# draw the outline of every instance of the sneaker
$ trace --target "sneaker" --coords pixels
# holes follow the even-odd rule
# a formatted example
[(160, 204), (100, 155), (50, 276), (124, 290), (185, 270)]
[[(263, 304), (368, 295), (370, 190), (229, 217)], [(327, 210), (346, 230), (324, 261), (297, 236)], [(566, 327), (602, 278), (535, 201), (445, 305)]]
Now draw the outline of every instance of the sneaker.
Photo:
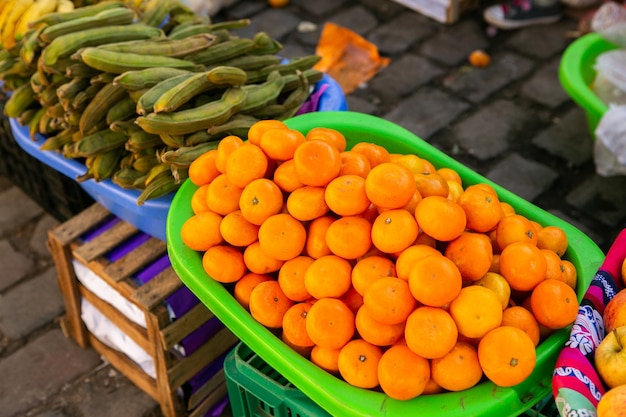
[(534, 4), (532, 0), (512, 0), (512, 3), (496, 5), (486, 8), (483, 13), (484, 20), (491, 25), (501, 29), (515, 29), (540, 24), (546, 24), (555, 22), (561, 19), (562, 15), (563, 7), (559, 0), (553, 6), (543, 7)]

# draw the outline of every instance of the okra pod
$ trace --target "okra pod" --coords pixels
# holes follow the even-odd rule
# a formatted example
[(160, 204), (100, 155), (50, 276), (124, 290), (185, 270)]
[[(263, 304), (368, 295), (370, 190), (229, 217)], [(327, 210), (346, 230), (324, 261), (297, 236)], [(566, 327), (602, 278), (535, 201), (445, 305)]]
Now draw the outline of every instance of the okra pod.
[(206, 65), (214, 64), (243, 54), (251, 50), (254, 45), (254, 40), (243, 38), (234, 38), (223, 42), (215, 44), (205, 50), (185, 56), (184, 59), (193, 62), (197, 64)]
[(103, 86), (96, 94), (86, 107), (81, 117), (79, 126), (82, 134), (87, 134), (87, 132), (101, 121), (105, 121), (106, 113), (111, 106), (126, 96), (126, 91), (121, 87), (110, 83)]
[(215, 36), (208, 34), (201, 34), (179, 40), (165, 38), (122, 42), (106, 44), (99, 46), (98, 48), (116, 52), (133, 53), (143, 55), (154, 55), (178, 58), (201, 51), (209, 47), (215, 43)]
[(179, 148), (175, 150), (170, 150), (163, 152), (160, 156), (160, 161), (165, 164), (179, 168), (188, 168), (191, 163), (200, 156), (212, 149), (216, 149), (220, 141), (214, 141), (212, 142), (207, 142), (192, 146)]
[(194, 75), (190, 72), (188, 73), (171, 77), (160, 82), (151, 88), (138, 99), (136, 107), (136, 113), (140, 115), (145, 115), (152, 112), (154, 104), (160, 96), (174, 86), (188, 78)]
[(113, 183), (125, 189), (134, 189), (134, 183), (139, 179), (146, 176), (145, 174), (137, 171), (130, 167), (122, 167), (114, 173), (111, 179)]
[(30, 83), (28, 82), (13, 91), (13, 93), (8, 98), (4, 106), (4, 114), (10, 118), (16, 118), (26, 109), (37, 102), (34, 92)]
[(137, 204), (141, 206), (148, 200), (158, 198), (175, 191), (180, 187), (180, 182), (177, 182), (173, 175), (170, 173), (161, 176), (144, 187), (137, 200)]
[(136, 14), (130, 9), (123, 7), (119, 7), (101, 11), (94, 15), (79, 18), (45, 27), (41, 33), (40, 37), (43, 42), (48, 43), (61, 36), (71, 33), (77, 32), (96, 27), (119, 25), (127, 25), (132, 23)]
[(297, 70), (304, 71), (312, 68), (321, 58), (319, 55), (309, 55), (307, 56), (295, 58), (287, 62), (268, 66), (256, 71), (248, 71), (248, 83), (256, 83), (266, 78), (271, 71), (277, 71), (283, 75), (293, 73)]
[(45, 107), (40, 107), (37, 111), (33, 117), (30, 121), (28, 125), (29, 137), (33, 140), (35, 140), (38, 133), (40, 133), (39, 127), (40, 121), (42, 117), (46, 112), (46, 111)]
[(148, 133), (140, 129), (130, 135), (125, 145), (125, 147), (128, 151), (136, 153), (146, 149), (164, 145), (159, 135)]
[(131, 96), (126, 96), (118, 101), (109, 108), (106, 115), (106, 120), (109, 125), (119, 120), (125, 120), (135, 116), (136, 114), (136, 103), (129, 97)]
[(77, 8), (71, 11), (63, 12), (55, 12), (44, 15), (30, 23), (30, 27), (38, 27), (39, 25), (50, 26), (61, 23), (74, 20), (88, 16), (92, 16), (97, 14), (102, 11), (117, 8), (125, 8), (126, 6), (123, 1), (103, 1), (98, 3)]
[(133, 53), (109, 51), (104, 49), (92, 47), (87, 47), (79, 51), (73, 56), (91, 67), (101, 71), (116, 74), (121, 74), (127, 71), (139, 70), (154, 67), (168, 67), (192, 70), (196, 69), (197, 65), (193, 62), (181, 59), (164, 56), (152, 55), (142, 55)]
[(71, 98), (75, 97), (78, 92), (82, 91), (90, 85), (90, 80), (87, 78), (80, 78), (72, 78), (69, 82), (65, 83), (57, 88), (56, 92), (59, 98)]
[(220, 65), (236, 67), (246, 71), (257, 70), (270, 65), (275, 65), (280, 63), (282, 59), (276, 55), (271, 54), (253, 55), (245, 54), (207, 67), (208, 70)]
[(97, 154), (94, 159), (92, 168), (93, 170), (93, 177), (96, 182), (99, 182), (111, 178), (119, 167), (119, 163), (121, 159), (126, 153), (125, 149), (122, 146), (108, 151)]
[(187, 74), (191, 72), (184, 69), (169, 67), (152, 67), (147, 69), (128, 71), (116, 76), (114, 83), (119, 84), (127, 90), (138, 90), (152, 87), (161, 82), (176, 75)]
[(277, 71), (272, 71), (268, 76), (265, 82), (258, 84), (249, 84), (241, 88), (247, 92), (245, 103), (239, 110), (242, 113), (252, 113), (270, 104), (275, 103), (283, 88), (284, 82), (282, 75)]
[(75, 149), (76, 154), (82, 157), (87, 157), (96, 155), (119, 147), (123, 147), (128, 137), (124, 133), (115, 132), (107, 128), (83, 137), (82, 139), (75, 143)]

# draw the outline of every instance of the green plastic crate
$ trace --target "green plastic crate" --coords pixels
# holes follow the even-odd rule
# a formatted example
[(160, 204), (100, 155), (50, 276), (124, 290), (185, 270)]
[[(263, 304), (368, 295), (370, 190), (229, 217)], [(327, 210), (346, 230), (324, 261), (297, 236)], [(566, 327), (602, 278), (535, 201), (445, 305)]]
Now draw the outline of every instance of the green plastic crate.
[[(191, 250), (183, 244), (180, 233), (183, 223), (192, 215), (191, 198), (197, 187), (187, 179), (175, 195), (168, 216), (166, 228), (168, 252), (173, 267), (183, 283), (243, 342), (279, 373), (331, 415), (345, 417), (401, 416), (418, 415), (422, 417), (486, 416), (501, 417), (516, 417), (530, 409), (551, 393), (551, 379), (558, 354), (569, 336), (569, 329), (562, 329), (554, 333), (537, 347), (537, 364), (533, 373), (522, 383), (513, 387), (504, 388), (487, 381), (461, 392), (450, 392), (418, 397), (408, 401), (393, 400), (381, 392), (357, 388), (323, 370), (291, 349), (272, 332), (257, 322), (235, 299), (226, 287), (207, 276), (202, 266), (202, 254)], [(579, 278), (578, 296), (580, 301), (605, 255), (592, 240), (575, 227), (514, 194), (463, 165), (399, 125), (375, 116), (354, 112), (341, 112), (319, 112), (298, 116), (287, 120), (288, 126), (306, 134), (312, 128), (322, 126), (336, 129), (345, 134), (349, 147), (360, 141), (370, 141), (386, 147), (390, 152), (413, 153), (428, 159), (437, 167), (451, 167), (459, 173), (465, 185), (487, 183), (493, 186), (502, 200), (512, 205), (517, 212), (544, 225), (557, 225), (567, 233), (570, 244), (566, 257), (575, 265)]]
[(587, 121), (591, 133), (595, 138), (595, 130), (600, 120), (609, 107), (593, 92), (592, 87), (596, 74), (594, 67), (597, 57), (603, 53), (617, 48), (617, 46), (607, 40), (597, 33), (593, 32), (582, 36), (574, 41), (567, 47), (562, 56), (559, 69), (559, 80), (564, 89), (576, 103), (586, 111)]

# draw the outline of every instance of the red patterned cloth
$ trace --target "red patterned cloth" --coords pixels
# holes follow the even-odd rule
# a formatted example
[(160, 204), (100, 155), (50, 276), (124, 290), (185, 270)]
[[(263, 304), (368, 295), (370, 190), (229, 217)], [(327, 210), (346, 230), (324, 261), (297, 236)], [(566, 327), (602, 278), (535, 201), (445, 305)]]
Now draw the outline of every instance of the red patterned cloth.
[(552, 388), (555, 402), (561, 416), (566, 417), (587, 417), (596, 416), (596, 408), (599, 401), (606, 390), (594, 367), (594, 353), (596, 348), (605, 336), (605, 331), (602, 316), (606, 305), (623, 287), (621, 273), (621, 266), (626, 256), (626, 228), (617, 237), (607, 253), (605, 259), (592, 280), (580, 304), (577, 318), (571, 329), (570, 336), (560, 354), (557, 360), (552, 380)]

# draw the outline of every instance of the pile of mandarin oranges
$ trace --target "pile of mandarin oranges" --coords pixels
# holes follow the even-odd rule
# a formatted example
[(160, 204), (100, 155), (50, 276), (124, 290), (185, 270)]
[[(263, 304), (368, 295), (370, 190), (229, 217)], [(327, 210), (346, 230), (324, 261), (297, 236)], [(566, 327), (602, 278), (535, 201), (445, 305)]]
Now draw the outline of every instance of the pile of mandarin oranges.
[(396, 154), (375, 143), (357, 142), (348, 150), (345, 136), (338, 130), (320, 126), (304, 134), (277, 120), (262, 120), (250, 127), (246, 141), (235, 135), (224, 137), (215, 148), (195, 160), (189, 168), (189, 178), (197, 187), (190, 202), (194, 213), (180, 228), (183, 244), (202, 253), (202, 267), (211, 278), (225, 285), (252, 317), (313, 363), (354, 386), (383, 392), (393, 399), (408, 400), (421, 395), (469, 389), (485, 379), (505, 388), (524, 381), (535, 368), (537, 344), (555, 330), (571, 325), (578, 312), (576, 268), (563, 256), (568, 248), (567, 236), (560, 227), (541, 225), (516, 212), (510, 204), (500, 200), (494, 188), (485, 182), (464, 186), (458, 173), (449, 167), (436, 168), (428, 159), (412, 154)]

